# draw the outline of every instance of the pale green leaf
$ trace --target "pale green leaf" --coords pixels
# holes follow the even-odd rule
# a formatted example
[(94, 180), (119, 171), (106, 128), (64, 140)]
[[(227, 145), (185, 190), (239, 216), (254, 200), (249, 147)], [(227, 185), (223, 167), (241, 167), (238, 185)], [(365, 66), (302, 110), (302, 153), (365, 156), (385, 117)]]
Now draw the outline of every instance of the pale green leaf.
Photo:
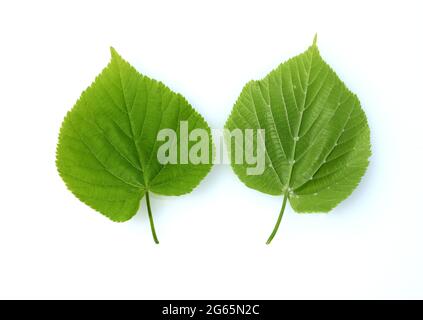
[[(248, 187), (273, 195), (284, 195), (283, 207), (279, 216), (277, 224), (268, 242), (270, 242), (277, 230), (287, 199), (296, 212), (328, 212), (351, 194), (366, 171), (370, 154), (370, 138), (367, 120), (356, 95), (351, 92), (322, 58), (318, 50), (315, 39), (314, 43), (303, 53), (283, 63), (261, 80), (247, 83), (241, 93), (226, 124), (226, 129), (265, 129), (265, 153), (266, 167), (262, 175), (251, 175), (247, 173), (248, 163), (236, 164), (231, 158), (233, 169), (238, 176)], [(235, 141), (231, 139), (231, 149), (235, 148)]]
[[(150, 210), (149, 192), (162, 195), (181, 195), (191, 192), (208, 173), (211, 167), (211, 161), (203, 164), (161, 164), (157, 158), (157, 150), (163, 142), (156, 141), (159, 130), (166, 128), (173, 129), (179, 135), (175, 142), (179, 157), (180, 149), (179, 128), (181, 121), (188, 121), (188, 133), (197, 128), (205, 129), (209, 136), (211, 145), (210, 129), (205, 121), (180, 94), (175, 93), (163, 84), (140, 74), (111, 48), (111, 61), (79, 99), (66, 116), (60, 130), (56, 164), (61, 177), (74, 195), (89, 206), (115, 221), (126, 221), (135, 215), (139, 208), (141, 199), (146, 195), (148, 207)], [(195, 142), (189, 141), (189, 148)], [(149, 211), (152, 226), (152, 217)]]

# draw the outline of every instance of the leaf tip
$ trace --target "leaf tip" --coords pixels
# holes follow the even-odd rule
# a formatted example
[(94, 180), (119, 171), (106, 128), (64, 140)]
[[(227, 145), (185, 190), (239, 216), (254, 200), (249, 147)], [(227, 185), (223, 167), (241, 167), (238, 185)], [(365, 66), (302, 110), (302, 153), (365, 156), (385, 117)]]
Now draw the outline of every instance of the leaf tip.
[(110, 52), (112, 57), (119, 56), (117, 52), (114, 48), (115, 47), (110, 46)]
[(315, 33), (313, 40), (313, 46), (316, 46), (317, 44), (317, 33)]

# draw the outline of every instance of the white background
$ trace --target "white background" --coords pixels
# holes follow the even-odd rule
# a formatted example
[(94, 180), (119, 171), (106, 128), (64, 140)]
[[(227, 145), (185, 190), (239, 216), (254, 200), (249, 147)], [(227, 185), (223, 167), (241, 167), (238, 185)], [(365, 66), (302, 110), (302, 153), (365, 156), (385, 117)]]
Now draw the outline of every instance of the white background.
[[(0, 298), (268, 298), (423, 298), (422, 135), (423, 8), (420, 1), (254, 1), (73, 1), (2, 1), (0, 5), (0, 187)], [(144, 201), (138, 215), (127, 223), (114, 223), (81, 203), (66, 189), (55, 169), (55, 148), (62, 119), (82, 92), (109, 61), (111, 45), (141, 72), (162, 81), (174, 90), (183, 94), (214, 128), (221, 128), (244, 84), (249, 80), (261, 78), (281, 62), (305, 50), (311, 43), (316, 31), (322, 56), (360, 99), (370, 123), (373, 155), (367, 174), (353, 195), (328, 214), (300, 215), (287, 208), (279, 233), (269, 247), (265, 242), (275, 223), (282, 200), (245, 187), (227, 166), (217, 165), (193, 193), (179, 197), (151, 197), (160, 246), (152, 242)]]

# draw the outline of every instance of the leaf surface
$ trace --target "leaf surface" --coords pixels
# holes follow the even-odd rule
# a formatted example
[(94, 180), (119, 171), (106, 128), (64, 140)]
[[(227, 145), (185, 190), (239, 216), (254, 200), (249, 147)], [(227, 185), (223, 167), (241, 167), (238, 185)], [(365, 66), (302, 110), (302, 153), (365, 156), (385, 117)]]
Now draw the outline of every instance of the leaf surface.
[[(174, 142), (180, 157), (180, 140), (179, 134), (181, 121), (187, 121), (188, 133), (197, 128), (205, 129), (208, 133), (211, 145), (210, 129), (205, 121), (180, 94), (174, 92), (160, 82), (141, 75), (112, 48), (111, 53), (112, 57), (110, 63), (84, 92), (65, 118), (60, 129), (56, 163), (60, 175), (71, 192), (85, 203), (114, 221), (126, 221), (135, 215), (138, 210), (141, 200), (146, 194), (149, 205), (148, 192), (163, 195), (181, 195), (191, 192), (208, 173), (212, 162), (196, 164), (161, 164), (157, 158), (157, 150), (163, 142), (157, 141), (157, 134), (162, 129), (173, 129), (179, 137)], [(189, 140), (188, 148), (195, 143)]]
[[(262, 175), (251, 175), (247, 174), (248, 163), (237, 164), (232, 156), (231, 162), (233, 169), (243, 183), (249, 187), (271, 195), (284, 195), (283, 209), (287, 199), (296, 212), (328, 212), (351, 194), (364, 174), (368, 165), (370, 154), (370, 137), (368, 123), (357, 96), (351, 92), (322, 58), (317, 47), (315, 38), (313, 44), (303, 53), (281, 64), (261, 80), (248, 82), (243, 89), (226, 124), (226, 129), (265, 129), (265, 169)], [(230, 146), (234, 151), (236, 141), (231, 139)], [(275, 231), (279, 225), (283, 210), (281, 211)], [(257, 145), (257, 137), (253, 142)]]

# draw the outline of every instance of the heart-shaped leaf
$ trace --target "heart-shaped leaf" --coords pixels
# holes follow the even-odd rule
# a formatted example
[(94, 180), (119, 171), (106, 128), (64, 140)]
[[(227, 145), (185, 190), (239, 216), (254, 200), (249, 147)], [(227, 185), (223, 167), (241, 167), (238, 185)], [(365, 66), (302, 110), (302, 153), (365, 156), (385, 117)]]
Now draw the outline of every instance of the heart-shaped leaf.
[[(249, 187), (271, 195), (283, 195), (282, 208), (275, 227), (267, 242), (270, 243), (277, 231), (288, 199), (295, 212), (328, 212), (351, 194), (365, 173), (370, 155), (370, 135), (366, 117), (357, 98), (344, 84), (330, 67), (321, 57), (317, 47), (315, 37), (313, 44), (308, 50), (280, 65), (261, 80), (248, 82), (243, 89), (226, 124), (226, 128), (230, 131), (237, 129), (264, 129), (264, 137), (260, 135), (254, 136), (255, 151), (262, 143), (266, 165), (262, 174), (250, 175), (247, 170), (252, 166), (245, 162), (236, 162), (231, 155), (232, 166), (239, 179)], [(229, 144), (230, 150), (237, 148), (232, 138)]]
[[(187, 157), (187, 152), (197, 142), (187, 137), (196, 129), (205, 129), (208, 148), (212, 145), (210, 130), (206, 122), (181, 95), (174, 92), (161, 83), (140, 74), (111, 48), (112, 59), (108, 65), (82, 95), (66, 116), (60, 130), (56, 162), (59, 173), (71, 192), (83, 202), (114, 221), (126, 221), (135, 215), (138, 210), (141, 200), (145, 195), (154, 241), (158, 243), (154, 228), (149, 197), (149, 192), (164, 195), (181, 195), (191, 192), (208, 173), (212, 165), (211, 154), (207, 154), (204, 161), (195, 164), (180, 159)], [(158, 148), (165, 143), (157, 140), (166, 140), (166, 136), (158, 137), (162, 129), (170, 130), (176, 134), (168, 136), (168, 152), (176, 151), (179, 161), (165, 163), (158, 160)]]

